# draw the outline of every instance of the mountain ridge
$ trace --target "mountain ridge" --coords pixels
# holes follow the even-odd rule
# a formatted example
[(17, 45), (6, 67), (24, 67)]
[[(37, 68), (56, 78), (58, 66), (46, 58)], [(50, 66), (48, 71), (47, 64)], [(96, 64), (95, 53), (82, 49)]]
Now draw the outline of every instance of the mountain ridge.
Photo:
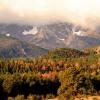
[(63, 48), (72, 48), (79, 49), (91, 47), (97, 45), (99, 45), (100, 43), (100, 36), (99, 31), (100, 33), (99, 29), (95, 30), (92, 30), (85, 27), (83, 27), (79, 25), (75, 25), (71, 23), (63, 23), (60, 22), (51, 24), (43, 25), (32, 25), (34, 26), (28, 25), (21, 25), (11, 24), (7, 25), (3, 24), (0, 25), (0, 34), (9, 35), (12, 37), (17, 38), (19, 40), (29, 42), (30, 44), (34, 44), (35, 45), (46, 49)]
[(14, 38), (5, 36), (4, 35), (0, 35), (0, 57), (3, 58), (9, 58), (24, 57), (35, 57), (39, 56), (48, 52), (47, 50), (39, 47), (32, 44), (30, 44), (26, 42), (24, 42)]

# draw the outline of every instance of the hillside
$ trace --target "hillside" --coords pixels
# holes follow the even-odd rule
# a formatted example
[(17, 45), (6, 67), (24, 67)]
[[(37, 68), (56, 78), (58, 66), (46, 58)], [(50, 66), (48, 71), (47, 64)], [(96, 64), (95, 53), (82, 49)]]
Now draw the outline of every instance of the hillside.
[[(42, 56), (38, 58), (30, 59), (21, 59), (23, 58), (15, 59), (0, 59), (0, 95), (0, 100), (16, 100), (14, 99), (20, 100), (21, 99), (18, 98), (23, 98), (21, 100), (25, 100), (25, 99), (30, 100), (31, 97), (32, 99), (33, 100), (46, 100), (54, 98), (56, 98), (59, 100), (66, 100), (66, 98), (68, 98), (67, 100), (76, 100), (72, 98), (78, 97), (76, 98), (78, 98), (86, 96), (98, 96), (100, 91), (100, 85), (99, 87), (100, 81), (100, 55), (98, 54), (88, 54), (78, 50), (65, 48), (61, 48), (59, 49), (55, 49), (51, 51), (47, 52), (49, 53), (44, 55), (46, 56)], [(1, 40), (8, 39), (10, 38), (8, 36), (7, 38), (3, 37), (1, 38), (5, 38)], [(26, 47), (27, 47), (26, 43), (21, 43)], [(18, 41), (18, 40), (11, 38), (9, 39), (13, 40)], [(9, 43), (9, 46), (11, 46), (11, 43)], [(17, 42), (14, 43), (13, 45)]]
[(46, 53), (48, 51), (44, 49), (34, 45), (30, 44), (26, 42), (23, 42), (11, 37), (3, 36), (5, 35), (0, 35), (0, 57), (3, 58), (10, 58), (15, 57), (13, 58), (20, 57), (34, 57), (39, 56)]
[(89, 53), (90, 54), (100, 54), (100, 46), (95, 46), (90, 48), (86, 48), (82, 51)]
[(55, 49), (48, 52), (49, 53), (44, 56), (43, 57), (43, 58), (47, 58), (48, 60), (48, 58), (57, 59), (61, 59), (74, 58), (83, 56), (87, 55), (87, 54), (81, 51), (75, 49), (62, 48), (58, 49)]

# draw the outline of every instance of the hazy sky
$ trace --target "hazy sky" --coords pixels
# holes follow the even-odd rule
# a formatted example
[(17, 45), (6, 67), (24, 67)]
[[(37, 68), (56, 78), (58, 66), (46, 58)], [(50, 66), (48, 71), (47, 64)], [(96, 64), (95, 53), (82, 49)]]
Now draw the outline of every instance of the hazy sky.
[(57, 21), (59, 20), (60, 21), (73, 22), (75, 23), (89, 26), (94, 25), (94, 26), (99, 24), (100, 22), (100, 0), (0, 0), (0, 23), (4, 23), (2, 22), (9, 23), (24, 23), (28, 24), (41, 23), (45, 23)]

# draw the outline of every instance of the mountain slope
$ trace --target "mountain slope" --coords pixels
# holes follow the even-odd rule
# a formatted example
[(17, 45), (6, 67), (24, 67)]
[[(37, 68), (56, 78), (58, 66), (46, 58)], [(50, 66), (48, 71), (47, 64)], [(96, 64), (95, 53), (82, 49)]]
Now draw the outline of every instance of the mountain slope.
[(13, 58), (18, 57), (34, 57), (39, 56), (43, 54), (47, 53), (47, 50), (44, 49), (34, 45), (28, 44), (30, 43), (20, 41), (14, 38), (5, 36), (4, 35), (0, 35), (0, 57), (7, 58), (15, 57)]
[(82, 36), (70, 35), (68, 39), (67, 38), (67, 42), (66, 42), (68, 47), (71, 48), (80, 49), (93, 47), (97, 45), (100, 45), (100, 39), (98, 38), (90, 37), (86, 36)]
[(85, 27), (79, 26), (80, 25), (75, 25), (71, 23), (66, 23), (56, 22), (58, 23), (54, 23), (46, 25), (35, 25), (31, 26), (27, 25), (21, 25), (11, 24), (7, 25), (3, 24), (0, 25), (0, 33), (3, 34), (10, 34), (11, 36), (16, 38), (22, 41), (25, 41), (43, 48), (49, 49), (58, 48), (71, 48), (80, 49), (94, 46), (95, 45), (99, 45), (100, 43), (100, 33), (99, 35), (100, 31), (98, 30), (92, 30)]

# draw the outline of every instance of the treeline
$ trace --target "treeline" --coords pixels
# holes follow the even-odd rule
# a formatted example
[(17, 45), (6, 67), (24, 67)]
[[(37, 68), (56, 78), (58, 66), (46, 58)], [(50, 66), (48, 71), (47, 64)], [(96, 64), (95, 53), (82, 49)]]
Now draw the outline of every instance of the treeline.
[(58, 72), (63, 71), (69, 67), (74, 67), (72, 66), (79, 67), (91, 67), (95, 68), (100, 66), (100, 57), (99, 55), (96, 55), (92, 56), (81, 57), (75, 58), (67, 58), (67, 60), (63, 60), (47, 59), (43, 58), (33, 59), (1, 59), (0, 62), (0, 73), (4, 73), (4, 74), (8, 72), (9, 73), (13, 74), (14, 73), (24, 73), (33, 72), (37, 74), (38, 73), (44, 74), (45, 73), (54, 72)]

